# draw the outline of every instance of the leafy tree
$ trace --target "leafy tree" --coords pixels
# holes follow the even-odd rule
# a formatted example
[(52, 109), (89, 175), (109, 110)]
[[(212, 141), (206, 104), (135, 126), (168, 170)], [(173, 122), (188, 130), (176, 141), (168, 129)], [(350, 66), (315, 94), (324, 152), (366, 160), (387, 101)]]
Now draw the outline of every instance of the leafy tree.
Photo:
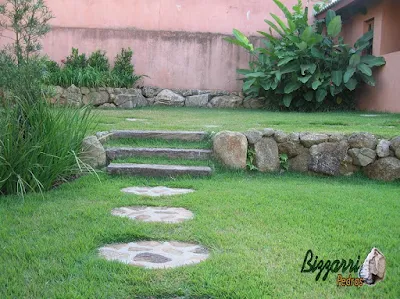
[(8, 38), (13, 41), (11, 47), (13, 53), (19, 65), (24, 61), (29, 59), (30, 55), (40, 50), (41, 48), (40, 39), (51, 30), (50, 26), (48, 23), (53, 17), (53, 16), (43, 0), (5, 0), (3, 4), (0, 7), (0, 28), (5, 29), (2, 31), (10, 31), (14, 34), (10, 36), (7, 34), (0, 36)]
[[(270, 26), (270, 33), (259, 31), (267, 40), (264, 41), (264, 47), (257, 48), (238, 30), (233, 31), (235, 38), (225, 38), (230, 42), (246, 49), (252, 54), (253, 59), (250, 63), (249, 69), (238, 70), (238, 73), (244, 76), (243, 90), (248, 98), (263, 97), (268, 100), (271, 106), (283, 109), (310, 110), (316, 110), (349, 109), (354, 108), (354, 91), (364, 83), (374, 87), (375, 83), (372, 72), (373, 67), (385, 65), (384, 57), (377, 57), (370, 55), (364, 55), (364, 50), (370, 46), (373, 35), (372, 31), (368, 32), (357, 41), (353, 48), (346, 44), (340, 35), (342, 28), (341, 17), (331, 10), (327, 12), (326, 19), (313, 25), (308, 25), (308, 8), (303, 8), (301, 0), (293, 8), (292, 13), (278, 0), (274, 0), (286, 17), (287, 24), (276, 15), (270, 14), (276, 23), (268, 20), (264, 21)], [(323, 30), (325, 25), (327, 30)]]

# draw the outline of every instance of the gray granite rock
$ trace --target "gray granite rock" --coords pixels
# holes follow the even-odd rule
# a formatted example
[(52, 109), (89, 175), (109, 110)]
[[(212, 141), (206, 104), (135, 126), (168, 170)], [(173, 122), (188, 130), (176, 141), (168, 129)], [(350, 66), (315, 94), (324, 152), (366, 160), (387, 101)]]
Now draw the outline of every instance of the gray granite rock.
[(259, 171), (264, 172), (269, 172), (278, 171), (280, 167), (279, 155), (278, 146), (275, 140), (271, 138), (264, 137), (254, 145), (255, 153), (255, 164)]
[(185, 102), (185, 98), (182, 96), (173, 92), (173, 91), (166, 89), (162, 91), (156, 96), (154, 105), (159, 106), (170, 106), (177, 107), (184, 106)]
[(380, 139), (376, 148), (376, 150), (378, 157), (382, 158), (387, 157), (390, 155), (390, 145), (391, 145), (390, 141), (382, 139), (381, 141)]
[(348, 139), (348, 141), (350, 148), (367, 148), (375, 150), (377, 144), (377, 140), (375, 136), (369, 133), (353, 133)]
[(243, 133), (247, 137), (249, 144), (254, 144), (261, 140), (261, 139), (263, 136), (262, 132), (258, 130), (254, 129), (251, 129)]
[(348, 153), (351, 156), (353, 160), (353, 164), (359, 166), (366, 166), (372, 163), (376, 160), (376, 152), (373, 150), (369, 148), (351, 148)]
[(186, 97), (185, 106), (190, 107), (207, 107), (208, 102), (210, 97), (209, 94), (204, 94), (200, 95), (195, 95)]
[(310, 151), (311, 157), (311, 161), (309, 165), (309, 170), (318, 173), (335, 176), (340, 175), (340, 168), (342, 161), (346, 158), (348, 147), (347, 142), (343, 141), (339, 143), (333, 143), (327, 142), (316, 145), (311, 146)]
[(305, 147), (310, 148), (311, 146), (326, 142), (329, 140), (329, 136), (327, 134), (309, 133), (302, 133), (304, 134), (300, 134), (300, 141)]
[(243, 101), (243, 99), (241, 97), (232, 95), (226, 95), (224, 96), (219, 96), (212, 98), (212, 100), (210, 102), (211, 106), (217, 108), (238, 108), (242, 107)]
[(400, 179), (400, 160), (396, 158), (392, 157), (387, 157), (378, 160), (375, 162), (364, 168), (364, 172), (369, 178), (379, 180), (388, 181), (392, 181)]
[(103, 146), (97, 138), (96, 136), (89, 136), (85, 138), (84, 139), (82, 145), (81, 160), (85, 163), (89, 165), (94, 168), (100, 168), (105, 166), (106, 164), (106, 154), (105, 150)]
[(224, 165), (229, 168), (238, 168), (245, 169), (246, 167), (248, 141), (245, 135), (241, 133), (227, 131), (223, 131), (216, 134), (213, 139), (213, 149), (215, 157)]

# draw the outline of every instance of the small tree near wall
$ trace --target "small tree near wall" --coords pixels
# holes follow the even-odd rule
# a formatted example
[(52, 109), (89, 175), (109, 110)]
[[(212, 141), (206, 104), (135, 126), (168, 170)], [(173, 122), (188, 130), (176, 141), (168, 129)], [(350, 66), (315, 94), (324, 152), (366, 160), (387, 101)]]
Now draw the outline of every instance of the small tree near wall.
[[(28, 60), (30, 56), (41, 49), (40, 39), (51, 30), (50, 25), (47, 23), (54, 17), (43, 0), (5, 0), (1, 6), (0, 4), (0, 28), (4, 30), (0, 35), (2, 37), (10, 38), (12, 41), (11, 45), (11, 50), (19, 65), (25, 60)], [(13, 33), (10, 36), (4, 31), (10, 31)]]

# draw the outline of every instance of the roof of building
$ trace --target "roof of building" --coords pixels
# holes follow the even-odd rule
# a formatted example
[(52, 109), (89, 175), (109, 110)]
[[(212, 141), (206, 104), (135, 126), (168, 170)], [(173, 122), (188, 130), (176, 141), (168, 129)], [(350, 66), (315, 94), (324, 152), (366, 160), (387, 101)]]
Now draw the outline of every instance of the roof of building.
[(325, 12), (333, 7), (343, 0), (333, 0), (331, 3), (327, 4), (324, 6), (323, 6), (321, 10), (314, 15), (316, 15), (323, 14), (321, 13)]

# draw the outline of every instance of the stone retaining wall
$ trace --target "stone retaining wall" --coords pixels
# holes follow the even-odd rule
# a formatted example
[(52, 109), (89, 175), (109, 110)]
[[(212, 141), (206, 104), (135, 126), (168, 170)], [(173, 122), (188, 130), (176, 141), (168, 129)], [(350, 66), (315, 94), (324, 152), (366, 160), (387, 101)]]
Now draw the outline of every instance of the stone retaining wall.
[(347, 136), (340, 134), (296, 133), (287, 134), (281, 131), (271, 129), (257, 130), (253, 129), (243, 133), (225, 131), (217, 133), (213, 139), (213, 149), (216, 158), (229, 168), (245, 168), (249, 162), (248, 153), (252, 156), (253, 164), (259, 171), (266, 172), (280, 171), (280, 154), (287, 154), (289, 170), (299, 172), (308, 172), (332, 176), (351, 175), (358, 171), (362, 171), (371, 179), (390, 181), (400, 179), (400, 135), (390, 140), (380, 139), (369, 133), (357, 133)]
[(79, 88), (73, 85), (68, 88), (55, 87), (56, 95), (52, 100), (53, 103), (67, 104), (79, 106), (86, 104), (91, 104), (96, 107), (103, 108), (111, 108), (132, 109), (138, 107), (153, 106), (194, 107), (217, 108), (244, 108), (259, 109), (264, 107), (264, 100), (260, 99), (253, 99), (244, 101), (243, 94), (238, 92), (202, 90), (183, 90), (185, 89), (172, 90), (146, 86), (141, 88), (134, 88), (130, 89), (122, 88), (87, 88), (85, 87)]

